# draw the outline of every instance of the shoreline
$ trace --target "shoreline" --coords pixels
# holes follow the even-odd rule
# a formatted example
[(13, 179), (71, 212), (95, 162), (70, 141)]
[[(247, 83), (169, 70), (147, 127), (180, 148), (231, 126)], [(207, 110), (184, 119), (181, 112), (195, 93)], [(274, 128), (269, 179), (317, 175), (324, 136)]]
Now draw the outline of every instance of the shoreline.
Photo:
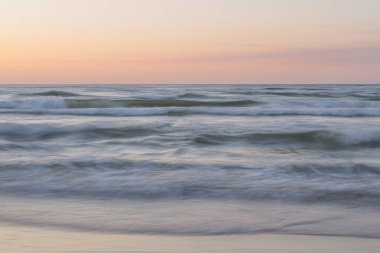
[(128, 253), (194, 253), (198, 252), (217, 253), (227, 253), (231, 252), (242, 253), (250, 252), (269, 253), (302, 253), (306, 252), (311, 253), (355, 253), (359, 252), (364, 253), (376, 253), (380, 247), (380, 240), (373, 238), (366, 238), (306, 235), (269, 234), (243, 235), (197, 236), (148, 235), (126, 234), (108, 234), (95, 232), (83, 232), (53, 229), (54, 228), (24, 226), (4, 224), (0, 224), (0, 252), (25, 253), (32, 253), (36, 252), (43, 253), (104, 253)]

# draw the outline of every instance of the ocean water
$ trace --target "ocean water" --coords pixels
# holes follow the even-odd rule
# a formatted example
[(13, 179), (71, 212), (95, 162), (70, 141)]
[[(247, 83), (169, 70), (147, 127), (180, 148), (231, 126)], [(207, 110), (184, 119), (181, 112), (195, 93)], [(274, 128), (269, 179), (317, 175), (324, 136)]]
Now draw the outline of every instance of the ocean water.
[(214, 85), (210, 86), (168, 85), (147, 86), (131, 85), (31, 86), (0, 86), (0, 223), (111, 233), (133, 233), (191, 235), (278, 233), (364, 237), (380, 238), (380, 86), (348, 85)]

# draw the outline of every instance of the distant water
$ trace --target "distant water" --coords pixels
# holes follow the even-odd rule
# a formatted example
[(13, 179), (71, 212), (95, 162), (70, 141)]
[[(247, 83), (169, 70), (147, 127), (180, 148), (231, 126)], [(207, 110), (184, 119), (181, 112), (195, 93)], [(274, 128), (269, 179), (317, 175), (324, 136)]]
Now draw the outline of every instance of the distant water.
[(202, 235), (221, 234), (245, 234), (266, 232), (371, 237), (380, 238), (380, 86), (316, 85), (272, 86), (268, 85), (190, 86), (139, 86), (82, 86), (0, 86), (0, 223), (8, 223), (118, 233), (194, 234)]

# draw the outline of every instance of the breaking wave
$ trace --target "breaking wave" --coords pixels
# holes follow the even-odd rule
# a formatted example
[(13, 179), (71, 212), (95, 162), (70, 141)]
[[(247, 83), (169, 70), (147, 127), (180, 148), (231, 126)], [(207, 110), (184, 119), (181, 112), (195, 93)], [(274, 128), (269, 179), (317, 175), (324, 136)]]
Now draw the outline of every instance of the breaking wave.
[(15, 109), (58, 109), (67, 108), (66, 103), (64, 99), (60, 97), (51, 96), (41, 97), (37, 96), (39, 97), (34, 97), (23, 99), (6, 100), (0, 101), (0, 108)]
[(49, 96), (66, 97), (73, 97), (80, 96), (80, 95), (75, 93), (63, 91), (53, 90), (50, 91), (42, 92), (23, 94), (21, 95), (28, 96)]
[(91, 108), (141, 108), (174, 107), (198, 107), (202, 106), (215, 107), (241, 107), (260, 104), (259, 102), (250, 100), (211, 101), (193, 100), (163, 99), (140, 99), (136, 100), (130, 99), (66, 99), (55, 96), (48, 96), (44, 97), (39, 97), (23, 99), (8, 100), (0, 102), (0, 108), (32, 109), (59, 109), (68, 108), (72, 109)]
[[(237, 143), (272, 147), (273, 146), (300, 146), (314, 148), (343, 149), (358, 148), (380, 148), (380, 132), (376, 131), (369, 131), (365, 132), (347, 129), (343, 131), (334, 131), (322, 130), (291, 132), (259, 132), (230, 134), (222, 133), (213, 133), (205, 132), (192, 136), (191, 140), (194, 145), (225, 145)], [(71, 136), (84, 139), (101, 139), (124, 138), (130, 138), (150, 135), (158, 137), (162, 133), (159, 125), (145, 126), (126, 126), (120, 125), (110, 126), (93, 124), (71, 125), (27, 124), (14, 124), (9, 123), (0, 125), (0, 138), (8, 140), (31, 141), (40, 141)], [(148, 115), (153, 112), (156, 116), (159, 112), (151, 109), (147, 111), (143, 109), (140, 111), (132, 111), (137, 115)], [(176, 142), (176, 136), (172, 137), (166, 137), (166, 141), (171, 140)], [(164, 128), (167, 132), (171, 129)], [(166, 114), (165, 110), (161, 113)], [(132, 113), (127, 111), (130, 115)]]
[(210, 101), (188, 100), (162, 99), (138, 100), (109, 100), (97, 99), (79, 100), (71, 99), (66, 101), (69, 108), (104, 108), (127, 107), (146, 107), (150, 108), (159, 107), (185, 107), (208, 106), (216, 106), (214, 107), (222, 106), (226, 106), (237, 107), (257, 104), (259, 103), (251, 100), (222, 101)]
[(337, 148), (346, 147), (369, 147), (373, 148), (380, 147), (380, 132), (372, 133), (350, 133), (326, 131), (306, 131), (306, 132), (272, 133), (257, 133), (233, 135), (223, 134), (202, 134), (194, 139), (194, 142), (198, 144), (206, 144), (210, 145), (221, 144), (240, 141), (256, 144), (275, 144), (284, 145), (285, 142), (288, 145), (292, 143), (305, 144), (311, 144)]
[[(380, 189), (376, 183), (380, 177), (380, 166), (368, 164), (340, 164), (304, 163), (296, 164), (239, 166), (180, 164), (172, 164), (152, 162), (114, 161), (87, 161), (83, 159), (79, 161), (52, 161), (48, 163), (8, 164), (2, 171), (0, 190), (4, 193), (23, 196), (27, 195), (92, 199), (130, 199), (134, 200), (165, 199), (205, 199), (277, 202), (284, 201), (291, 203), (322, 203), (349, 204), (369, 206), (378, 206), (380, 202)], [(350, 186), (346, 184), (347, 180), (351, 181)]]
[[(380, 87), (376, 86), (215, 86), (145, 86), (95, 85), (91, 86), (22, 86), (0, 86), (0, 222), (18, 222), (38, 226), (53, 226), (91, 231), (184, 234), (229, 234), (271, 232), (287, 232), (295, 226), (294, 232), (379, 237), (380, 177), (379, 151), (380, 147)], [(340, 223), (335, 223), (335, 216), (343, 217)], [(315, 223), (314, 228), (307, 231)]]
[(156, 127), (152, 128), (141, 126), (129, 126), (111, 127), (91, 125), (77, 126), (68, 126), (62, 127), (44, 124), (23, 125), (9, 124), (0, 125), (0, 137), (10, 140), (29, 141), (41, 141), (55, 138), (66, 137), (72, 135), (77, 138), (88, 139), (101, 139), (124, 138), (132, 138), (157, 133)]

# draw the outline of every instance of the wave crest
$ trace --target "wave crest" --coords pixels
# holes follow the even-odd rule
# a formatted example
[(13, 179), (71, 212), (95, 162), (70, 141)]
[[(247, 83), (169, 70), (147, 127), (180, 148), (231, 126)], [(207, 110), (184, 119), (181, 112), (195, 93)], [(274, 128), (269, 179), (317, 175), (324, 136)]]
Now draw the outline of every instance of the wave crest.
[(68, 126), (62, 127), (43, 124), (26, 125), (4, 124), (0, 126), (0, 137), (10, 140), (27, 141), (33, 141), (37, 140), (41, 141), (55, 138), (66, 137), (72, 135), (82, 139), (94, 139), (127, 138), (132, 138), (157, 133), (157, 130), (152, 128), (140, 126), (121, 126), (109, 127), (92, 125), (78, 126)]
[(49, 96), (66, 97), (73, 97), (80, 96), (80, 95), (75, 93), (63, 91), (55, 90), (49, 90), (51, 91), (41, 92), (25, 94), (21, 94), (27, 96)]
[(289, 144), (293, 143), (300, 144), (311, 144), (332, 147), (356, 147), (354, 146), (377, 148), (375, 147), (380, 147), (380, 132), (361, 134), (326, 131), (307, 131), (303, 132), (275, 133), (262, 133), (240, 134), (233, 135), (223, 134), (202, 134), (195, 138), (194, 139), (195, 144), (214, 145), (241, 141), (256, 144), (282, 144), (286, 143)]
[(121, 100), (89, 99), (85, 100), (71, 99), (67, 99), (66, 102), (69, 108), (104, 108), (127, 107), (146, 107), (150, 108), (159, 107), (185, 107), (208, 106), (226, 106), (237, 107), (257, 104), (259, 103), (251, 100), (243, 100), (221, 101), (212, 101), (190, 100), (166, 99), (153, 99), (147, 100), (143, 99), (139, 100)]

